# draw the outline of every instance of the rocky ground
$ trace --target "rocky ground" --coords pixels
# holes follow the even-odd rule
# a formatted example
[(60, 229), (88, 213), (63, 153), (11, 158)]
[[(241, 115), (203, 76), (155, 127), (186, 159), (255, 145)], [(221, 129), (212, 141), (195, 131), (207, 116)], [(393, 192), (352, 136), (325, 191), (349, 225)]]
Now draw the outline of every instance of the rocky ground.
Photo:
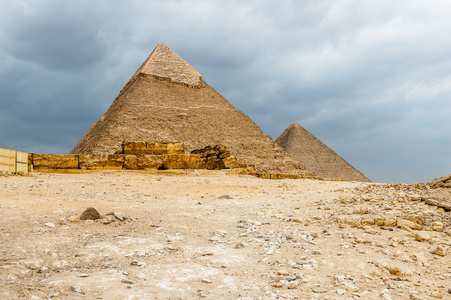
[[(451, 194), (447, 188), (432, 189), (426, 185), (393, 185), (311, 180), (265, 180), (247, 176), (227, 176), (219, 171), (211, 174), (194, 173), (185, 176), (153, 175), (129, 172), (99, 172), (80, 174), (34, 174), (30, 176), (0, 176), (0, 299), (348, 299), (451, 299), (451, 229), (450, 212), (422, 201), (427, 198), (451, 201)], [(114, 213), (97, 220), (80, 220), (80, 214), (88, 207), (94, 207), (103, 215)]]

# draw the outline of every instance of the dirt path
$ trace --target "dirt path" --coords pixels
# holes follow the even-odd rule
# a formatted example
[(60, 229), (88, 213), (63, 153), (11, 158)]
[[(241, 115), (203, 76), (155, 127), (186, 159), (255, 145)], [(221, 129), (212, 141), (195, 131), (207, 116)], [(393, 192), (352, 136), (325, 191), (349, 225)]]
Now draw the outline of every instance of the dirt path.
[[(377, 186), (352, 182), (335, 182), (308, 180), (264, 180), (246, 176), (226, 176), (219, 172), (210, 176), (177, 176), (116, 172), (99, 172), (87, 174), (34, 174), (29, 177), (0, 177), (0, 299), (322, 299), (417, 299), (450, 298), (451, 278), (450, 254), (446, 252), (451, 245), (449, 213), (418, 201), (417, 196), (431, 196), (432, 191), (403, 187)], [(72, 215), (80, 215), (84, 209), (93, 206), (103, 215), (111, 212), (125, 216), (124, 222), (111, 216), (101, 220), (77, 221)], [(415, 225), (397, 226), (396, 220), (410, 220)], [(432, 253), (440, 247), (445, 253)], [(388, 224), (395, 217), (395, 224)], [(417, 237), (420, 232), (424, 240)]]

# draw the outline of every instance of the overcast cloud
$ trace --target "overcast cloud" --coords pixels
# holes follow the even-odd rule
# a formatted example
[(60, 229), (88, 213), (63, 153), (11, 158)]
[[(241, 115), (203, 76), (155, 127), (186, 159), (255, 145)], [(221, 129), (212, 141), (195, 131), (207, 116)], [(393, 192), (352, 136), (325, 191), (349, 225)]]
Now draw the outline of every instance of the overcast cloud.
[(165, 43), (203, 75), (204, 80), (261, 127), (263, 131), (275, 139), (292, 123), (299, 123), (372, 180), (378, 182), (412, 182), (426, 181), (451, 173), (451, 2), (439, 0), (382, 1), (350, 0), (272, 1), (268, 0), (230, 1), (221, 0), (171, 1), (68, 1), (48, 0), (12, 1), (0, 0), (0, 147), (38, 153), (68, 153), (110, 105), (122, 87), (160, 41)]

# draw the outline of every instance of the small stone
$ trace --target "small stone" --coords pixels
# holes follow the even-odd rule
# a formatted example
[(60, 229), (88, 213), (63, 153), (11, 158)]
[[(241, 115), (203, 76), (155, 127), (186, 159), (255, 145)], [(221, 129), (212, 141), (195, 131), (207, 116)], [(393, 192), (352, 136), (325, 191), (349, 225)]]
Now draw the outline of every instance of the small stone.
[(337, 289), (337, 291), (336, 291), (338, 295), (344, 295), (346, 292), (346, 290), (341, 289)]
[(209, 284), (213, 282), (209, 279), (204, 278), (200, 281), (203, 283), (206, 283)]
[(216, 236), (214, 236), (209, 239), (211, 242), (219, 242), (220, 241), (220, 237)]
[(106, 215), (100, 222), (106, 225), (111, 224), (111, 223), (116, 221), (116, 218), (112, 215)]
[(241, 242), (239, 242), (233, 247), (236, 249), (241, 249), (245, 247), (245, 244)]
[(227, 236), (228, 234), (229, 233), (225, 230), (216, 230), (212, 233), (215, 235), (220, 236)]
[(442, 232), (444, 231), (444, 224), (441, 222), (434, 222), (432, 225), (432, 229), (435, 231)]
[(289, 282), (287, 286), (288, 289), (297, 289), (298, 285), (294, 282)]
[(218, 199), (234, 199), (229, 195), (223, 195), (217, 198)]
[(132, 260), (131, 265), (136, 266), (137, 266), (141, 267), (146, 266), (146, 262), (134, 261), (133, 262)]
[(415, 234), (415, 240), (420, 241), (429, 241), (430, 239), (430, 235), (425, 231), (420, 231), (416, 233)]
[(322, 255), (322, 252), (318, 250), (313, 250), (312, 253), (314, 255)]
[(5, 285), (10, 285), (14, 283), (14, 281), (9, 281), (5, 282)]
[(273, 285), (273, 287), (280, 288), (284, 287), (283, 286), (283, 283), (279, 282), (275, 282)]
[(435, 291), (434, 292), (433, 291), (431, 295), (433, 298), (437, 298), (439, 299), (443, 298), (443, 295), (439, 292)]
[(365, 232), (368, 234), (372, 234), (374, 235), (378, 233), (379, 232), (375, 229), (371, 227), (367, 227), (366, 229), (365, 227)]
[(284, 276), (288, 276), (289, 275), (288, 271), (284, 269), (285, 270), (280, 270), (276, 273), (279, 275)]
[(114, 218), (115, 216), (118, 220), (123, 221), (127, 218), (122, 214), (118, 213), (114, 213)]
[(437, 246), (435, 250), (434, 249), (433, 253), (440, 256), (446, 256), (447, 252), (447, 249), (445, 247), (438, 245), (440, 246)]
[(267, 255), (273, 255), (276, 249), (276, 246), (272, 245), (266, 252)]
[(48, 222), (44, 224), (46, 225), (45, 226), (52, 228), (56, 227), (54, 226), (56, 225), (50, 222)]
[(79, 277), (84, 278), (89, 276), (89, 274), (83, 273), (81, 274), (80, 274), (76, 277)]
[(74, 292), (79, 293), (84, 295), (85, 294), (82, 290), (80, 286), (74, 286), (73, 289)]
[(128, 279), (122, 279), (121, 282), (127, 284), (134, 284), (134, 282), (132, 280)]
[(79, 222), (80, 219), (79, 218), (77, 215), (74, 215), (70, 216), (67, 220), (70, 222), (74, 222), (72, 223)]
[(87, 207), (80, 216), (79, 219), (82, 220), (92, 220), (101, 219), (102, 217), (98, 211), (94, 208), (92, 207)]

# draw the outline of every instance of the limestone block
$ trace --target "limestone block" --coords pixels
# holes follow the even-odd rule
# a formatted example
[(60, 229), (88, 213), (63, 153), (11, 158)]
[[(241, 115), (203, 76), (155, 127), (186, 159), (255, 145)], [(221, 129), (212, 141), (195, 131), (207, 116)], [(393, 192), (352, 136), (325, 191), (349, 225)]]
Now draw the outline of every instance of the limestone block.
[(224, 168), (227, 169), (238, 168), (238, 164), (237, 160), (235, 156), (230, 156), (228, 157), (223, 159)]
[(122, 147), (122, 153), (127, 154), (146, 154), (146, 142), (123, 142)]
[(115, 155), (79, 155), (79, 168), (88, 170), (101, 169), (122, 169), (124, 164), (125, 159), (124, 155), (119, 154)]
[(348, 216), (345, 218), (345, 222), (353, 227), (354, 227), (360, 228), (361, 226), (361, 222), (360, 224), (361, 218), (360, 216)]
[(363, 225), (374, 225), (375, 223), (375, 221), (373, 217), (371, 216), (364, 216), (363, 218), (362, 216), (361, 223)]
[(185, 154), (185, 150), (184, 145), (183, 143), (147, 143), (145, 153), (148, 154), (152, 155), (173, 154)]
[(260, 173), (256, 175), (259, 176), (257, 177), (264, 179), (271, 179), (271, 174), (267, 173)]
[(411, 220), (402, 219), (398, 219), (397, 224), (397, 226), (401, 228), (406, 229), (422, 230), (423, 228), (423, 226), (414, 222), (410, 221)]
[(411, 214), (413, 215), (403, 215), (402, 218), (413, 222), (417, 224), (423, 225), (423, 216), (421, 215), (415, 214)]
[(79, 161), (78, 155), (53, 154), (33, 154), (33, 168), (36, 169), (78, 169)]
[(376, 216), (374, 219), (375, 225), (380, 226), (384, 226), (385, 219), (384, 218), (380, 216)]
[(124, 169), (132, 169), (136, 170), (141, 169), (158, 169), (162, 167), (163, 165), (163, 157), (160, 155), (137, 154), (126, 154), (125, 157)]
[(393, 227), (397, 225), (397, 218), (393, 216), (387, 216), (389, 217), (385, 217), (384, 222), (384, 226), (391, 227)]
[(203, 157), (216, 157), (220, 159), (222, 159), (226, 158), (230, 156), (230, 152), (226, 146), (222, 145), (218, 145), (214, 146), (208, 146), (204, 148), (191, 151), (191, 154), (198, 154), (202, 156)]
[(201, 159), (200, 155), (190, 154), (162, 154), (163, 164), (162, 169), (205, 169), (205, 161)]
[(225, 168), (224, 164), (222, 160), (217, 158), (218, 157), (212, 156), (214, 157), (209, 157), (205, 158), (206, 162), (206, 168), (210, 170), (218, 170), (223, 169)]
[(245, 161), (241, 159), (239, 160), (237, 160), (238, 166), (240, 168), (247, 168), (247, 165)]

